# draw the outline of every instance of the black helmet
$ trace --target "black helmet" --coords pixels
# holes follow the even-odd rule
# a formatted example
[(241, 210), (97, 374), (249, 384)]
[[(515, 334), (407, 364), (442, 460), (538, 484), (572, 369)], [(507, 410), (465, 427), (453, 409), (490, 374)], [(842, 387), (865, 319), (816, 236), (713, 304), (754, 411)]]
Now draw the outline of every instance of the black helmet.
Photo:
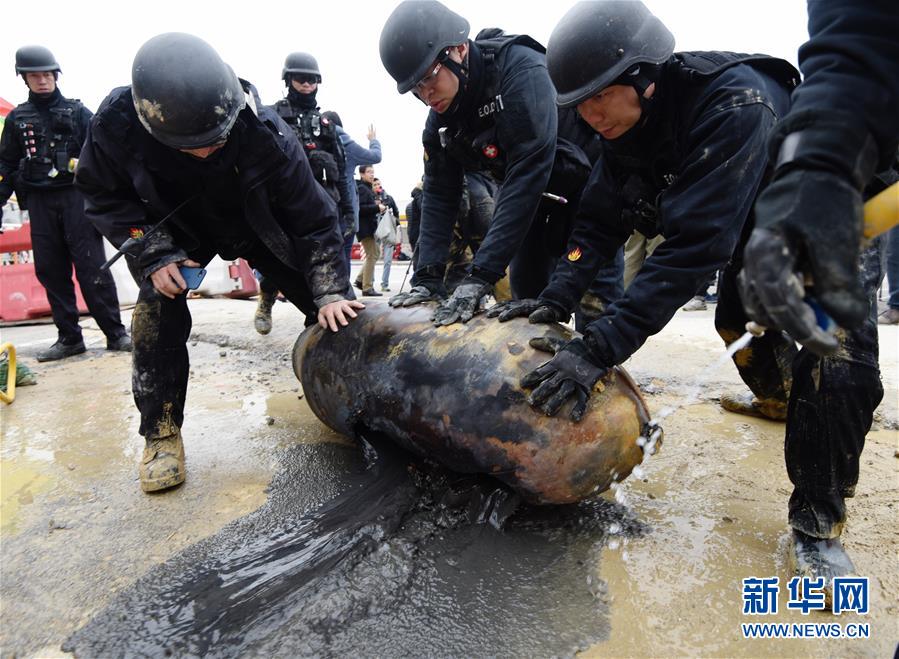
[(382, 64), (390, 75), (396, 80), (399, 93), (403, 94), (411, 90), (418, 81), (425, 76), (429, 67), (447, 48), (467, 42), (470, 27), (468, 21), (436, 0), (405, 0), (391, 13), (382, 30), (379, 47)]
[(674, 51), (674, 37), (661, 21), (652, 14), (642, 2), (631, 0), (603, 0), (578, 3), (568, 11), (555, 28), (548, 41), (546, 59), (549, 74), (558, 93), (557, 104), (562, 107), (573, 107), (594, 95), (640, 64), (658, 65), (666, 61)]
[(153, 137), (170, 147), (178, 149), (201, 148), (221, 141), (232, 128), (239, 112), (245, 106), (246, 98), (237, 76), (209, 44), (195, 36), (182, 33), (165, 33), (152, 38), (143, 45), (135, 56), (132, 71), (132, 90), (134, 105), (141, 123)]
[(305, 74), (316, 75), (316, 83), (321, 83), (322, 79), (317, 61), (311, 54), (300, 52), (295, 52), (287, 55), (282, 71), (282, 79), (289, 85), (289, 76), (292, 74)]
[(15, 68), (16, 74), (24, 74), (28, 72), (43, 72), (48, 71), (61, 72), (61, 69), (50, 50), (42, 46), (34, 45), (20, 47), (16, 52), (15, 57)]

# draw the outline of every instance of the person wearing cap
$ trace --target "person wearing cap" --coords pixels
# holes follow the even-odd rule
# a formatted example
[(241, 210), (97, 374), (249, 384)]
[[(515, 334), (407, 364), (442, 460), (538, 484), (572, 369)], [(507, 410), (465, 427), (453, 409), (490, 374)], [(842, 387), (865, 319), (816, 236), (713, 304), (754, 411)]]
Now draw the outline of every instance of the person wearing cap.
[(348, 324), (363, 304), (347, 299), (349, 285), (335, 200), (315, 181), (300, 143), (277, 114), (261, 104), (252, 84), (239, 79), (209, 44), (191, 34), (167, 33), (152, 38), (141, 47), (134, 59), (131, 85), (112, 90), (92, 120), (75, 181), (85, 197), (87, 216), (114, 245), (122, 246), (129, 237), (138, 241), (126, 251), (128, 263), (141, 289), (132, 319), (134, 349), (132, 389), (141, 418), (139, 433), (147, 440), (139, 472), (142, 490), (149, 492), (174, 487), (185, 480), (184, 449), (181, 434), (189, 369), (186, 343), (192, 326), (181, 267), (200, 267), (217, 254), (226, 259), (245, 258), (306, 315), (306, 325), (317, 323), (333, 332)]
[[(607, 370), (629, 358), (652, 335), (659, 332), (715, 269), (721, 269), (715, 327), (728, 345), (743, 335), (747, 321), (737, 288), (737, 275), (743, 263), (743, 247), (753, 227), (752, 207), (771, 175), (767, 146), (769, 132), (790, 109), (790, 93), (799, 81), (799, 73), (785, 61), (765, 56), (718, 52), (674, 52), (674, 35), (640, 2), (599, 1), (575, 4), (555, 28), (548, 43), (547, 64), (561, 105), (577, 107), (579, 114), (603, 138), (603, 154), (590, 177), (568, 246), (581, 257), (564, 259), (539, 299), (569, 309), (590, 280), (598, 258), (609, 254), (637, 229), (647, 236), (661, 234), (666, 238), (644, 264), (625, 293), (576, 339), (553, 347), (554, 357), (522, 378), (521, 385), (532, 390), (528, 402), (552, 416), (573, 398), (569, 414), (576, 422), (583, 413), (594, 385)], [(777, 331), (768, 331), (734, 354), (734, 363), (754, 395), (721, 399), (725, 409), (786, 421), (785, 448), (787, 471), (795, 487), (788, 506), (792, 545), (790, 557), (798, 575), (825, 579), (826, 602), (832, 597), (832, 577), (850, 574), (854, 568), (838, 539), (846, 519), (845, 500), (855, 491), (861, 447), (883, 392), (878, 376), (876, 325), (872, 322), (859, 331), (841, 337), (842, 355), (824, 359), (803, 349)], [(864, 253), (862, 285), (871, 295), (880, 276), (877, 248)]]
[[(287, 89), (287, 97), (270, 106), (292, 129), (304, 150), (315, 178), (338, 204), (342, 231), (345, 239), (352, 236), (354, 232), (355, 220), (350, 189), (346, 175), (346, 157), (334, 123), (320, 109), (316, 97), (322, 78), (317, 61), (310, 53), (294, 52), (286, 57), (282, 70), (282, 79)], [(254, 318), (255, 329), (261, 334), (269, 334), (272, 328), (272, 308), (278, 292), (272, 281), (262, 277), (260, 281), (260, 293)]]
[[(514, 297), (533, 298), (542, 289), (564, 247), (571, 217), (591, 165), (586, 151), (596, 138), (571, 110), (560, 111), (553, 102), (555, 94), (545, 66), (544, 47), (528, 36), (507, 35), (497, 28), (485, 29), (469, 40), (469, 21), (435, 0), (401, 2), (386, 20), (380, 38), (380, 59), (402, 94), (411, 92), (430, 109), (423, 132), (424, 160), (423, 204), (418, 245), (418, 262), (411, 292), (391, 297), (391, 306), (408, 306), (431, 300), (441, 301), (432, 317), (437, 326), (468, 321), (479, 310), (481, 302), (508, 269)], [(463, 193), (465, 171), (489, 174), (499, 185), (490, 225), (465, 278), (447, 299), (443, 281), (454, 225)], [(620, 288), (620, 262), (613, 259), (608, 268), (604, 297), (607, 302), (615, 298)]]
[(111, 273), (99, 269), (105, 260), (102, 235), (85, 219), (82, 196), (73, 185), (73, 175), (92, 114), (79, 100), (64, 97), (56, 84), (61, 68), (52, 53), (43, 46), (24, 46), (15, 53), (15, 69), (29, 89), (28, 100), (9, 112), (0, 141), (0, 208), (15, 190), (20, 205), (29, 211), (35, 271), (38, 280), (46, 290), (58, 337), (54, 344), (37, 355), (38, 362), (57, 360), (86, 352), (72, 278), (73, 265), (88, 310), (106, 337), (106, 348), (113, 351), (131, 351), (131, 341), (121, 321), (117, 292)]

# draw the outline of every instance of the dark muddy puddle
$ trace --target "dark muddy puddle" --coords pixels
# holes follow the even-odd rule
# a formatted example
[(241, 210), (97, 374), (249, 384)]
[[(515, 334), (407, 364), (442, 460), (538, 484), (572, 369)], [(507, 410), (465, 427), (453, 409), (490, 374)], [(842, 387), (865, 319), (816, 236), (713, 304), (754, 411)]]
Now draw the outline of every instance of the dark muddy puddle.
[(562, 507), (517, 506), (516, 498), (488, 479), (458, 476), (421, 462), (374, 436), (364, 450), (334, 445), (295, 446), (286, 452), (266, 505), (144, 575), (62, 646), (79, 656), (331, 656), (342, 655), (413, 656), (568, 656), (608, 637), (608, 610), (597, 562), (612, 524), (621, 536), (638, 535), (643, 529), (620, 505), (603, 500)]

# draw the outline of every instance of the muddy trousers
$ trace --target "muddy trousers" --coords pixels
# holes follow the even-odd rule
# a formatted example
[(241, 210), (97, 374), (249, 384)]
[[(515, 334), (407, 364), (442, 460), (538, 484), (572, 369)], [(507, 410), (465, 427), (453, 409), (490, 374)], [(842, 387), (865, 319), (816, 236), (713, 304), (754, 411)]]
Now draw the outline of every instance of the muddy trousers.
[(28, 203), (36, 276), (46, 290), (59, 340), (66, 344), (80, 343), (82, 336), (72, 275), (73, 265), (83, 295), (89, 311), (108, 339), (115, 339), (126, 333), (121, 321), (116, 287), (111, 274), (98, 268), (106, 261), (102, 237), (84, 215), (82, 195), (71, 187), (57, 189), (33, 191), (28, 194)]
[[(132, 386), (135, 402), (141, 416), (139, 432), (148, 439), (170, 435), (182, 426), (189, 370), (188, 343), (192, 322), (185, 294), (170, 300), (157, 292), (148, 278), (141, 283), (137, 302), (132, 315), (133, 368), (132, 373)], [(263, 274), (263, 280), (269, 282), (306, 315), (306, 326), (316, 323), (317, 309), (303, 274), (286, 266), (265, 248), (257, 245), (240, 256), (248, 260), (251, 266)], [(210, 259), (198, 259), (205, 263)]]
[[(789, 522), (792, 527), (814, 537), (830, 538), (839, 536), (846, 518), (845, 498), (853, 496), (859, 473), (859, 461), (875, 410), (883, 396), (878, 363), (878, 343), (876, 319), (876, 293), (882, 277), (878, 240), (860, 255), (860, 277), (871, 302), (869, 317), (860, 329), (839, 333), (840, 348), (835, 356), (822, 358), (805, 349), (799, 350), (778, 332), (769, 331), (733, 357), (742, 378), (758, 398), (776, 398), (788, 403), (785, 437), (785, 458), (788, 475), (794, 487), (789, 503)], [(722, 272), (715, 327), (727, 344), (742, 336), (747, 318), (744, 314), (736, 286), (736, 276), (742, 262), (736, 259)]]

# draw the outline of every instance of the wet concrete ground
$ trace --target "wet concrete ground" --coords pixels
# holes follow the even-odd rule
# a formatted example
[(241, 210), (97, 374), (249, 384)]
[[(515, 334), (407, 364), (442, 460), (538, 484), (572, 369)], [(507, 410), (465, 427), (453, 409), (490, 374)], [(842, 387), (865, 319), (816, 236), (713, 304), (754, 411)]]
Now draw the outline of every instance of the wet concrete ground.
[[(615, 497), (567, 511), (520, 510), (500, 532), (440, 503), (442, 475), (414, 478), (402, 456), (386, 457), (390, 478), (370, 472), (358, 446), (323, 427), (308, 410), (290, 367), (289, 350), (301, 326), (300, 314), (287, 304), (275, 305), (275, 331), (261, 338), (252, 330), (253, 301), (193, 300), (192, 378), (184, 430), (188, 464), (188, 482), (170, 493), (148, 497), (138, 488), (137, 465), (142, 447), (130, 392), (130, 359), (104, 350), (105, 341), (91, 321), (84, 322), (88, 354), (58, 363), (37, 365), (32, 356), (55, 338), (53, 326), (3, 328), (3, 340), (16, 343), (21, 359), (38, 372), (39, 385), (18, 390), (16, 403), (2, 410), (0, 556), (0, 655), (5, 656), (60, 656), (63, 644), (83, 656), (210, 652), (216, 656), (309, 655), (551, 656), (583, 650), (587, 656), (890, 656), (896, 648), (899, 532), (897, 522), (899, 328), (880, 327), (885, 396), (863, 455), (861, 478), (844, 538), (860, 574), (871, 577), (872, 602), (869, 616), (842, 615), (838, 621), (871, 623), (869, 640), (742, 640), (740, 579), (750, 576), (785, 576), (786, 502), (791, 488), (783, 466), (782, 425), (733, 415), (717, 407), (719, 393), (742, 388), (733, 366), (723, 366), (704, 387), (699, 401), (668, 418), (664, 449), (646, 464), (644, 480), (631, 477)], [(679, 315), (625, 366), (643, 387), (652, 411), (681, 401), (695, 378), (720, 350), (710, 310)], [(306, 569), (314, 539), (326, 537), (316, 511), (339, 511), (318, 557), (341, 556), (339, 564), (317, 563), (314, 573)], [(765, 622), (831, 622), (831, 615), (782, 613)], [(364, 503), (385, 513), (364, 526), (351, 527)], [(390, 484), (391, 503), (373, 496), (375, 482)], [(163, 617), (181, 602), (190, 616)], [(226, 590), (238, 577), (251, 579), (238, 591)], [(217, 611), (237, 613), (218, 624)]]

